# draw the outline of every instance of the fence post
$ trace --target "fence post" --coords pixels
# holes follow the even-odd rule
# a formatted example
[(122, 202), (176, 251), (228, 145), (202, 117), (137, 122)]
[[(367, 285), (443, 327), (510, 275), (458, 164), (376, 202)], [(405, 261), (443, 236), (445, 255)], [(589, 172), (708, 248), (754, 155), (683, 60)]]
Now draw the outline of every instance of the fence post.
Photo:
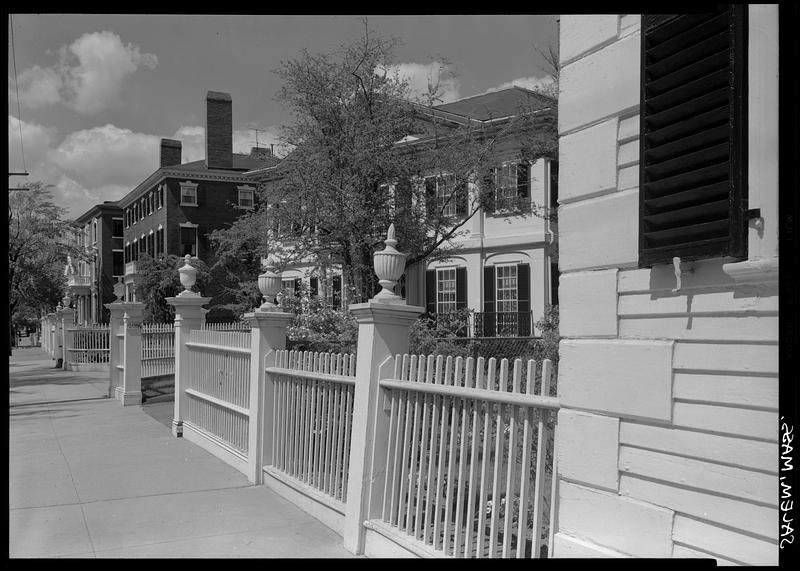
[(358, 323), (358, 339), (352, 435), (344, 529), (344, 547), (354, 554), (362, 554), (364, 547), (364, 521), (378, 516), (383, 493), (385, 459), (388, 442), (388, 417), (383, 410), (379, 384), (381, 366), (394, 355), (408, 352), (410, 325), (425, 311), (424, 307), (406, 305), (405, 301), (391, 291), (404, 272), (405, 255), (395, 251), (394, 228), (392, 224), (388, 232), (385, 249), (374, 254), (375, 272), (383, 289), (370, 301), (348, 306)]
[(61, 313), (61, 333), (62, 355), (62, 361), (61, 366), (62, 370), (69, 370), (69, 349), (72, 348), (72, 338), (73, 334), (67, 329), (74, 327), (74, 322), (75, 310), (69, 307), (65, 307)]
[(174, 414), (172, 424), (172, 434), (177, 437), (182, 437), (182, 422), (186, 415), (186, 399), (183, 393), (188, 384), (189, 376), (189, 366), (188, 362), (189, 352), (186, 343), (192, 330), (200, 328), (204, 321), (203, 306), (211, 301), (211, 297), (201, 297), (200, 292), (192, 292), (191, 288), (196, 280), (196, 270), (188, 263), (192, 256), (186, 255), (184, 259), (186, 264), (178, 270), (184, 290), (174, 297), (165, 298), (167, 302), (175, 308), (174, 332), (175, 348), (174, 383)]
[(56, 339), (57, 321), (57, 314), (54, 310), (54, 312), (48, 315), (48, 352), (52, 359), (57, 359), (56, 354), (58, 344)]
[(268, 267), (264, 273), (259, 276), (258, 283), (265, 302), (252, 312), (244, 315), (244, 320), (251, 328), (250, 389), (250, 404), (248, 457), (248, 479), (255, 484), (260, 484), (264, 481), (262, 468), (265, 463), (264, 459), (272, 460), (272, 447), (274, 384), (272, 378), (265, 373), (265, 362), (267, 355), (286, 346), (286, 328), (294, 320), (294, 315), (283, 311), (280, 306), (274, 305), (275, 296), (281, 289), (281, 276)]
[(115, 397), (125, 406), (140, 404), (142, 400), (141, 385), (141, 326), (144, 307), (143, 303), (130, 302), (123, 304), (123, 318), (124, 346), (122, 358), (123, 363), (122, 380), (121, 386), (115, 387)]
[(122, 331), (124, 311), (124, 303), (118, 302), (103, 305), (110, 311), (109, 324), (109, 397), (116, 396), (116, 388), (122, 386), (122, 373), (119, 366), (124, 366), (123, 358), (124, 350), (124, 345), (121, 345), (117, 336)]

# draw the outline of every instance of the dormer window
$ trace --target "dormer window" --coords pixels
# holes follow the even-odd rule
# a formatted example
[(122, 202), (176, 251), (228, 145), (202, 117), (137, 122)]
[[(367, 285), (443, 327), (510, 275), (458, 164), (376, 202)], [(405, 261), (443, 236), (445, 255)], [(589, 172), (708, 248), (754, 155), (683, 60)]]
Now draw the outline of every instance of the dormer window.
[(198, 206), (197, 190), (198, 184), (186, 181), (180, 183), (181, 191), (181, 206)]

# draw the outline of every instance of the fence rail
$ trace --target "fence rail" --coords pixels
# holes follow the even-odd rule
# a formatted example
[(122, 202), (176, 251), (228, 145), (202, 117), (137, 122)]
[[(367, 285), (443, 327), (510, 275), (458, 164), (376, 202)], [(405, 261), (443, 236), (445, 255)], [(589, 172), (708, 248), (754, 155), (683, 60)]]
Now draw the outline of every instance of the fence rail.
[(272, 467), (338, 501), (346, 502), (354, 396), (356, 360), (354, 355), (280, 350), (276, 352), (275, 366), (266, 368), (267, 374), (273, 375), (275, 385)]
[(198, 429), (222, 440), (245, 456), (248, 451), (250, 372), (250, 331), (224, 331), (209, 329), (191, 330), (186, 346), (189, 351), (189, 381), (185, 391), (188, 398), (186, 420)]
[(148, 378), (174, 375), (175, 359), (174, 323), (148, 323), (142, 325), (141, 343), (142, 359), (142, 378)]
[(250, 331), (250, 326), (246, 322), (238, 321), (236, 322), (206, 323), (202, 325), (201, 329), (205, 330), (222, 331)]
[(67, 329), (68, 333), (66, 351), (67, 362), (71, 364), (101, 364), (108, 363), (110, 350), (109, 337), (109, 326), (104, 324), (89, 325)]
[(549, 396), (551, 365), (550, 360), (543, 360), (539, 376), (536, 362), (516, 359), (509, 378), (509, 362), (504, 358), (497, 367), (496, 358), (484, 359), (399, 355), (395, 358), (393, 379), (382, 379), (380, 383), (390, 398), (389, 444), (381, 520), (397, 533), (411, 538), (446, 556), (463, 557), (540, 557), (543, 543), (552, 544), (548, 532), (552, 514), (544, 506), (552, 502), (554, 427), (559, 400)]

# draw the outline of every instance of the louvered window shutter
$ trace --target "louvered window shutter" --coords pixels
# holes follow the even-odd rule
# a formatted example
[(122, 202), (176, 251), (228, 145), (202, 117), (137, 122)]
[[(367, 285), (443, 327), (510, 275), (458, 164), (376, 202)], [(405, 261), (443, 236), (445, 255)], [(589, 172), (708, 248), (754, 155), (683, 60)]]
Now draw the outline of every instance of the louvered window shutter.
[(528, 198), (530, 195), (530, 184), (529, 171), (530, 165), (527, 163), (517, 164), (517, 194), (519, 198)]
[(425, 301), (426, 305), (426, 312), (432, 315), (436, 313), (437, 306), (436, 303), (436, 270), (426, 270), (426, 297)]
[(469, 200), (467, 183), (459, 183), (455, 190), (456, 194), (454, 198), (456, 202), (456, 215), (461, 216), (465, 216), (468, 211), (468, 206)]
[(497, 169), (491, 167), (483, 179), (483, 202), (484, 210), (489, 213), (494, 213), (496, 208), (495, 203), (495, 177)]
[(435, 218), (437, 213), (436, 194), (436, 177), (430, 177), (425, 179), (424, 183), (425, 185), (425, 196), (426, 212), (429, 219)]
[(456, 308), (457, 310), (465, 308), (467, 305), (467, 269), (464, 267), (458, 267), (456, 270)]
[(495, 270), (494, 266), (484, 266), (484, 295), (483, 312), (480, 329), (483, 336), (488, 337), (494, 337), (496, 332), (495, 326), (496, 322)]
[(743, 258), (747, 252), (745, 212), (747, 208), (746, 169), (745, 65), (746, 47), (744, 40), (746, 5), (722, 8), (715, 13), (669, 16), (644, 16), (642, 40), (642, 105), (640, 151), (640, 266), (669, 262), (676, 256), (689, 260), (721, 256)]
[(520, 336), (529, 336), (531, 328), (530, 297), (530, 264), (519, 264), (517, 267), (517, 301), (518, 305), (517, 326), (517, 334)]
[(295, 296), (299, 296), (300, 295), (301, 285), (301, 278), (295, 278), (294, 281), (294, 292)]
[(310, 277), (310, 295), (313, 296), (317, 296), (318, 294), (318, 278), (314, 277)]
[(341, 308), (341, 298), (342, 280), (341, 276), (332, 276), (332, 289), (333, 307), (336, 309)]

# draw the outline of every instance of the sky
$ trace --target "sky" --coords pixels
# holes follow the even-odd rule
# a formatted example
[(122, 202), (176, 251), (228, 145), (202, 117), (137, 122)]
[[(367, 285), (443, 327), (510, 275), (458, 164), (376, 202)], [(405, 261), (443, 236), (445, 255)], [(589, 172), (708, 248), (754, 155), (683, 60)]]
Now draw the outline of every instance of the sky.
[(372, 33), (401, 40), (395, 51), (396, 67), (416, 91), (424, 91), (429, 77), (442, 69), (443, 102), (450, 101), (516, 85), (531, 87), (547, 83), (547, 67), (536, 49), (557, 44), (556, 16), (511, 15), (295, 16), (17, 14), (10, 16), (8, 56), (9, 172), (28, 171), (29, 177), (10, 177), (10, 186), (36, 181), (51, 185), (56, 203), (66, 209), (66, 218), (75, 218), (105, 200), (118, 200), (158, 168), (160, 138), (182, 140), (183, 162), (204, 159), (205, 94), (210, 90), (231, 93), (233, 105), (233, 152), (247, 152), (254, 146), (280, 145), (280, 127), (291, 123), (291, 115), (275, 98), (282, 82), (274, 71), (283, 62), (299, 57), (304, 49), (312, 53), (327, 53), (362, 36), (366, 17)]

